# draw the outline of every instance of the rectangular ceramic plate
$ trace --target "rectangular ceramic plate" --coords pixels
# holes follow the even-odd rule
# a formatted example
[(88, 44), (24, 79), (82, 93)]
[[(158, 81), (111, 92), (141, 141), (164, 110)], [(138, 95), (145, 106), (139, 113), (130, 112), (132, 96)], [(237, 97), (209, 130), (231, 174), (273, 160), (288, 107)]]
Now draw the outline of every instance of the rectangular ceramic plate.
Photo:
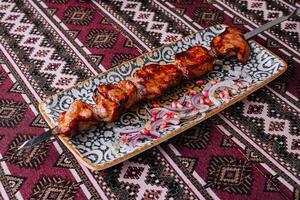
[[(132, 146), (125, 143), (120, 140), (120, 129), (143, 128), (149, 119), (145, 106), (150, 107), (152, 102), (143, 102), (132, 108), (121, 116), (119, 120), (113, 123), (100, 123), (99, 126), (92, 129), (87, 132), (80, 134), (70, 139), (59, 135), (60, 139), (67, 147), (74, 154), (88, 167), (95, 170), (102, 170), (126, 160), (192, 127), (202, 121), (210, 117), (245, 97), (270, 82), (284, 72), (287, 68), (286, 63), (275, 55), (254, 41), (249, 41), (252, 53), (248, 62), (243, 64), (239, 62), (230, 60), (217, 60), (214, 70), (206, 74), (204, 80), (207, 82), (212, 79), (216, 79), (220, 82), (228, 81), (232, 75), (229, 70), (239, 71), (242, 68), (253, 83), (240, 90), (238, 94), (227, 100), (218, 99), (219, 105), (209, 111), (203, 112), (199, 112), (192, 120), (186, 121), (182, 120), (178, 125), (170, 125), (168, 128), (159, 130), (160, 136), (155, 139), (138, 140), (136, 144)], [(117, 82), (127, 77), (132, 76), (136, 69), (144, 65), (152, 63), (164, 64), (174, 62), (174, 55), (184, 51), (193, 46), (200, 45), (210, 49), (210, 42), (215, 35), (222, 33), (225, 29), (226, 25), (219, 25), (210, 27), (176, 42), (162, 47), (122, 64), (103, 73), (89, 79), (69, 89), (54, 95), (41, 102), (39, 107), (42, 114), (51, 127), (56, 126), (60, 113), (68, 109), (70, 105), (75, 99), (79, 99), (94, 105), (92, 98), (93, 92), (97, 85)], [(174, 100), (182, 98), (190, 88), (200, 93), (204, 86), (198, 86), (193, 83), (185, 83), (180, 86), (170, 91), (161, 98), (157, 100), (161, 106), (165, 106)]]

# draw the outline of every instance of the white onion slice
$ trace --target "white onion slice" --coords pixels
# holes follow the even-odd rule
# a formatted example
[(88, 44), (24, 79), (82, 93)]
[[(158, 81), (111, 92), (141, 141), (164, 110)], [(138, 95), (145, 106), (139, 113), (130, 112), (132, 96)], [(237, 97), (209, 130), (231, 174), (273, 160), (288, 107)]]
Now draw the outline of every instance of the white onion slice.
[(230, 80), (226, 80), (221, 82), (220, 82), (211, 87), (209, 91), (208, 90), (209, 94), (209, 99), (213, 102), (215, 106), (220, 106), (221, 104), (221, 103), (218, 99), (214, 97), (216, 90), (217, 90), (221, 87), (227, 87), (231, 88), (236, 89), (236, 87), (234, 81)]

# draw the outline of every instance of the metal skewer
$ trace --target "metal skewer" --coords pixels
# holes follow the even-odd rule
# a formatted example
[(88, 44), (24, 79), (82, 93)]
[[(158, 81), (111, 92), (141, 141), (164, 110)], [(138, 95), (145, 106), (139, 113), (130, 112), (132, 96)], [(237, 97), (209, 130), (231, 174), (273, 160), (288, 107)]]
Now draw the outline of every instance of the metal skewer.
[(57, 127), (53, 127), (55, 128), (50, 129), (42, 134), (26, 141), (17, 149), (20, 150), (32, 147), (33, 146), (41, 143), (49, 139), (55, 135), (56, 133), (55, 131)]
[(245, 34), (244, 35), (245, 39), (247, 40), (260, 33), (280, 23), (295, 15), (296, 16), (300, 16), (300, 8), (296, 8), (291, 14), (284, 16), (278, 18), (263, 25)]

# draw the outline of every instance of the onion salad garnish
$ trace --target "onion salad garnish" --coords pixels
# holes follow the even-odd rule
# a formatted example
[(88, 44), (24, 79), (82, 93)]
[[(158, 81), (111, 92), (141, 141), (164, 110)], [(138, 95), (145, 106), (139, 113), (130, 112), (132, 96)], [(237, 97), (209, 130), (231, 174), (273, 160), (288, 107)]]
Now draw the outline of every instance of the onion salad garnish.
[(129, 126), (119, 129), (118, 128), (119, 139), (122, 143), (126, 144), (130, 147), (136, 146), (139, 141), (152, 140), (161, 137), (166, 131), (175, 129), (182, 123), (186, 123), (200, 116), (204, 116), (208, 112), (217, 108), (239, 94), (243, 90), (252, 86), (252, 77), (244, 70), (229, 70), (227, 80), (221, 81), (214, 79), (207, 81), (202, 79), (195, 82), (197, 85), (202, 87), (201, 93), (189, 88), (187, 94), (177, 100), (172, 101), (169, 105), (161, 105), (158, 103), (154, 103), (149, 107), (145, 108), (148, 116), (148, 120), (144, 127), (138, 128)]

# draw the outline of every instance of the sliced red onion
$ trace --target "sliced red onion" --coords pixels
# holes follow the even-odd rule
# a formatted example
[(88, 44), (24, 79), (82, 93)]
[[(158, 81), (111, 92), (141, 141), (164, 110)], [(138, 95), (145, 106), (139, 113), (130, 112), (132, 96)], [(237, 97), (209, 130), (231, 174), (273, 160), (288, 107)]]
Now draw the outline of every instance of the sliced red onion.
[(217, 90), (221, 87), (225, 87), (234, 88), (234, 84), (236, 84), (231, 80), (227, 80), (220, 82), (213, 86), (211, 88), (209, 91), (209, 98), (213, 103), (214, 105), (219, 106), (221, 105), (221, 102), (214, 97), (216, 90)]
[(191, 112), (186, 114), (181, 114), (179, 115), (180, 119), (184, 120), (188, 120), (193, 118), (200, 113), (199, 112), (198, 110), (195, 110)]
[(203, 90), (209, 90), (212, 86), (212, 84), (210, 82), (208, 83), (204, 86)]
[(206, 99), (208, 96), (208, 90), (203, 90), (202, 93), (202, 94)]
[(157, 117), (156, 115), (157, 119), (161, 118), (166, 114), (164, 113), (171, 112), (170, 110), (165, 108), (166, 107), (161, 107), (159, 108), (154, 108), (150, 110), (151, 114), (154, 110), (155, 111), (157, 112)]
[(208, 110), (209, 111), (213, 110), (219, 106), (213, 105), (215, 106), (210, 106)]
[(237, 95), (238, 94), (238, 90), (234, 89), (231, 89), (230, 94), (233, 95)]
[(180, 98), (178, 102), (183, 105), (184, 105), (186, 99), (186, 95), (184, 95), (181, 99)]
[(122, 131), (121, 130), (120, 135), (127, 135), (140, 134), (140, 130), (138, 131), (132, 131), (128, 130), (126, 131)]
[(192, 108), (185, 107), (181, 108), (176, 108), (165, 106), (166, 109), (177, 112), (188, 112), (192, 110), (194, 109)]
[(154, 111), (163, 112), (169, 112), (169, 110), (165, 108), (161, 107), (157, 108), (152, 108), (150, 111), (150, 112)]
[(160, 119), (152, 123), (152, 130), (151, 128), (150, 133), (151, 131), (155, 131), (159, 129), (160, 129), (161, 126), (163, 122), (165, 122), (169, 123), (173, 125), (178, 125), (180, 122), (180, 120), (175, 118), (171, 118), (169, 119), (165, 119), (167, 120)]
[(232, 89), (239, 90), (239, 87), (235, 84), (230, 87)]
[(149, 109), (146, 105), (145, 109), (150, 117), (152, 117), (151, 109)]
[(178, 125), (180, 122), (180, 120), (178, 119), (172, 118), (165, 121), (167, 122), (174, 125)]
[(159, 132), (155, 130), (151, 130), (150, 132), (150, 136), (153, 138), (157, 138), (161, 135), (160, 134)]
[(247, 86), (243, 83), (245, 82), (239, 82), (238, 81), (237, 86), (242, 89), (246, 87)]
[(136, 145), (138, 141), (138, 140), (143, 139), (153, 139), (151, 137), (144, 135), (136, 135), (132, 137), (128, 143), (128, 145), (132, 147), (136, 146)]
[(202, 95), (201, 94), (197, 94), (195, 95), (191, 98), (191, 102), (194, 108), (197, 108), (199, 112), (204, 112), (208, 110), (209, 106), (199, 103), (201, 102), (199, 101)]
[(141, 128), (137, 128), (133, 126), (128, 126), (130, 127), (126, 127), (122, 129), (122, 128), (117, 130), (117, 133), (118, 131), (121, 135), (128, 134), (136, 132), (138, 132), (142, 129)]
[[(158, 130), (160, 130), (162, 123), (168, 123), (174, 126), (179, 124), (181, 120), (189, 120), (195, 117), (200, 113), (203, 115), (202, 113), (215, 109), (221, 105), (220, 99), (215, 97), (216, 90), (221, 90), (227, 88), (231, 88), (238, 91), (238, 87), (234, 81), (239, 80), (240, 77), (243, 77), (245, 82), (252, 83), (252, 78), (247, 74), (245, 70), (237, 71), (229, 70), (229, 76), (227, 80), (213, 84), (210, 82), (205, 85), (203, 91), (208, 91), (208, 99), (215, 105), (210, 106), (200, 103), (200, 98), (204, 95), (200, 94), (197, 94), (191, 97), (188, 97), (185, 95), (176, 102), (184, 107), (180, 107), (182, 108), (168, 106), (149, 109), (150, 108), (145, 108), (148, 114), (152, 117), (153, 116), (152, 112), (157, 112), (157, 116), (158, 120), (154, 121), (149, 121), (151, 124), (148, 136), (141, 133), (141, 128), (136, 128), (128, 129), (128, 127), (124, 130), (117, 131), (122, 135), (127, 135), (130, 140), (128, 144), (132, 145), (136, 145), (137, 141), (141, 139), (146, 139), (157, 138), (161, 135)], [(172, 111), (176, 112), (174, 116), (169, 118), (162, 119), (167, 113)], [(223, 101), (228, 101), (228, 98), (222, 98)], [(191, 106), (189, 107), (185, 106), (187, 102)]]
[(153, 121), (151, 132), (153, 130), (157, 130), (157, 128), (159, 128), (161, 124), (164, 120), (162, 119), (160, 119), (158, 120), (154, 122)]

